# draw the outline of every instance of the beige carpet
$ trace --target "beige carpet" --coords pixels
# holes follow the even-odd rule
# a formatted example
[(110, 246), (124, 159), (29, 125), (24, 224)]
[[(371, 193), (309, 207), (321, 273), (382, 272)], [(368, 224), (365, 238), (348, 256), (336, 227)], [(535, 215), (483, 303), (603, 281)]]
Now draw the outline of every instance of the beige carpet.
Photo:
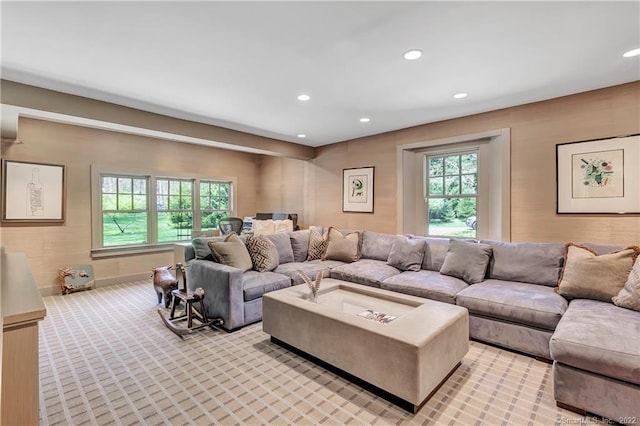
[(418, 414), (412, 415), (361, 388), (270, 342), (258, 323), (231, 334), (217, 330), (207, 329), (181, 340), (164, 326), (156, 311), (155, 296), (150, 282), (134, 282), (63, 296), (46, 297), (47, 316), (40, 326), (41, 424), (45, 425), (224, 424), (328, 424), (332, 425), (353, 424), (532, 425), (572, 424), (593, 421), (556, 407), (552, 393), (551, 366), (528, 357), (475, 342), (457, 370)]

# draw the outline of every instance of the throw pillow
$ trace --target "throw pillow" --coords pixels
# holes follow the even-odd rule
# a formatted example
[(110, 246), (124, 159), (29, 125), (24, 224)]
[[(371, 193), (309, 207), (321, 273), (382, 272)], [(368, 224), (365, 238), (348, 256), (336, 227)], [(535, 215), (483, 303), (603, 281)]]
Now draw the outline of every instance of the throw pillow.
[(312, 260), (321, 259), (326, 251), (327, 245), (327, 239), (324, 238), (322, 234), (315, 229), (311, 228), (309, 236), (309, 245), (308, 249), (307, 260)]
[(404, 271), (420, 271), (426, 248), (426, 240), (410, 239), (403, 236), (399, 235), (396, 236), (391, 248), (387, 262), (391, 266)]
[(253, 269), (259, 272), (273, 271), (279, 264), (279, 255), (275, 244), (264, 236), (253, 236), (248, 238), (247, 237), (246, 246), (253, 265)]
[(211, 250), (213, 258), (216, 262), (240, 269), (244, 272), (252, 269), (253, 265), (245, 244), (242, 241), (237, 234), (229, 234), (223, 242), (213, 241), (209, 241), (208, 244)]
[(568, 243), (565, 249), (565, 264), (559, 281), (559, 285), (556, 289), (558, 293), (568, 299), (581, 298), (599, 300), (610, 302), (622, 290), (640, 251), (640, 247), (632, 246), (609, 254), (599, 255), (589, 248)]
[(470, 284), (478, 283), (483, 281), (486, 274), (487, 267), (492, 255), (492, 247), (486, 244), (469, 242), (459, 240), (451, 239), (443, 264), (440, 270), (441, 274), (452, 276), (459, 278)]
[(360, 259), (360, 232), (354, 232), (346, 234), (342, 234), (339, 230), (330, 226), (327, 237), (327, 247), (322, 259), (325, 260), (335, 260), (347, 262), (353, 262)]
[(623, 288), (612, 300), (616, 306), (622, 307), (638, 311), (640, 311), (640, 257), (638, 257), (626, 282)]

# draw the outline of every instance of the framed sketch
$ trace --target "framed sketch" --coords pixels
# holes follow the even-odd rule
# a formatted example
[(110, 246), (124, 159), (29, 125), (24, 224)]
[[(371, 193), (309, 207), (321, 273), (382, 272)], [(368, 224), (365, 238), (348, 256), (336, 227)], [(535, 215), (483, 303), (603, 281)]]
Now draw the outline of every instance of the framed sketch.
[(63, 223), (65, 219), (65, 166), (59, 165), (3, 160), (2, 167), (3, 209), (2, 222), (30, 222)]
[(640, 213), (640, 134), (622, 137), (566, 143), (556, 145), (557, 199), (557, 213), (580, 213), (603, 214)]
[(343, 212), (362, 212), (373, 213), (374, 203), (374, 167), (359, 168), (343, 169)]

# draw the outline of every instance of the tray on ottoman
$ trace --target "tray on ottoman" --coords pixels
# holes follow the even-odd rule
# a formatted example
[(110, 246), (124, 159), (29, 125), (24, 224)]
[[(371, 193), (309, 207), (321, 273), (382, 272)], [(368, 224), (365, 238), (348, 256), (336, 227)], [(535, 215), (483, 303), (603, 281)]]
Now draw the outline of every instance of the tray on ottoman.
[(428, 399), (459, 365), (468, 350), (468, 312), (465, 308), (380, 289), (332, 279), (324, 279), (317, 303), (307, 300), (307, 285), (292, 287), (268, 293), (263, 296), (263, 330), (271, 336), (271, 340), (286, 347), (308, 355), (315, 361), (344, 373), (351, 379), (410, 411), (417, 412)]

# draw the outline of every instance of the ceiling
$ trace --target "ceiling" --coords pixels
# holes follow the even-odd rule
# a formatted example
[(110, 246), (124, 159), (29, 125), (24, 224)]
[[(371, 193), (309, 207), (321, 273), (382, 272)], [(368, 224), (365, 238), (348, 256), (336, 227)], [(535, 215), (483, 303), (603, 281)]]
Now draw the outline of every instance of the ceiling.
[[(633, 81), (640, 80), (640, 56), (624, 59), (623, 52), (640, 47), (640, 2), (577, 2), (430, 2), (368, 1), (232, 2), (150, 2), (15, 2), (1, 1), (1, 72), (4, 79), (287, 141), (316, 146)], [(422, 49), (423, 57), (413, 61), (404, 60), (403, 53), (411, 48)], [(304, 103), (296, 98), (303, 92), (312, 98)], [(468, 97), (454, 100), (453, 94), (466, 91)], [(370, 123), (358, 121), (369, 116)]]

